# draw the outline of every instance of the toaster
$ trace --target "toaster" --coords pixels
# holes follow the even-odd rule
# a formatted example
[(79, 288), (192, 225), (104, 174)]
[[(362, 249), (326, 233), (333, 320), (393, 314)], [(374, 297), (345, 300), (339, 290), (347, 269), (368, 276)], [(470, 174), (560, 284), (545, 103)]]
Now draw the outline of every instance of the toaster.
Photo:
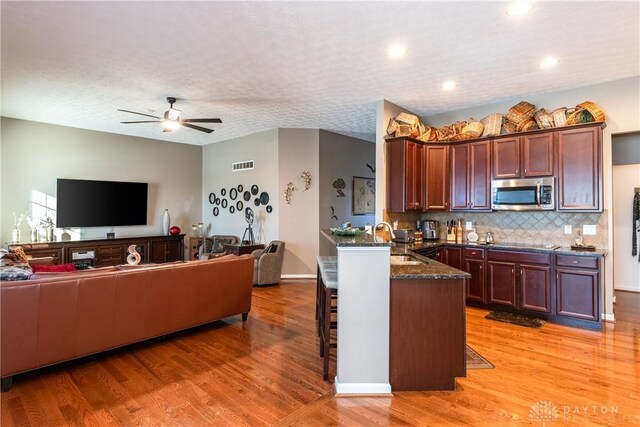
[(414, 236), (415, 230), (405, 229), (399, 229), (394, 231), (395, 237), (394, 241), (400, 243), (410, 243), (415, 241)]

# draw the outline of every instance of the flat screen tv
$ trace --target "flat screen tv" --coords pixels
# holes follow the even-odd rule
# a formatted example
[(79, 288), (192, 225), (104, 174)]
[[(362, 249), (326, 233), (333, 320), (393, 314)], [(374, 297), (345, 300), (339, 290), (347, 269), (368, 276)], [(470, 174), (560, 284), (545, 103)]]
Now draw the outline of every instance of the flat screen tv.
[(103, 181), (67, 179), (57, 179), (57, 228), (143, 225), (147, 225), (147, 207), (148, 183)]

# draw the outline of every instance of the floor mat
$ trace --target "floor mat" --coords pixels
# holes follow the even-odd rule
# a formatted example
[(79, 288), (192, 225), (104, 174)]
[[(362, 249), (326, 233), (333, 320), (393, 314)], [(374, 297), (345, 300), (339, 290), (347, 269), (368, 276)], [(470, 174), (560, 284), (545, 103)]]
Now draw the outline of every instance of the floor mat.
[(522, 315), (505, 312), (492, 311), (484, 317), (485, 318), (502, 322), (514, 324), (516, 325), (534, 328), (538, 328), (542, 327), (546, 322), (543, 320)]
[(467, 369), (492, 369), (496, 367), (492, 364), (478, 353), (469, 346), (467, 344), (466, 349), (466, 365)]

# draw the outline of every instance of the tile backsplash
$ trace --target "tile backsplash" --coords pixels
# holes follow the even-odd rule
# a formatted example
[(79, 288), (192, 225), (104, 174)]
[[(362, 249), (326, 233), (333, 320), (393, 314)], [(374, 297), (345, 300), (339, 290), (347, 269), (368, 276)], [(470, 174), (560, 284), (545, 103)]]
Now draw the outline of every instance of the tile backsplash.
[[(536, 245), (555, 244), (566, 246), (573, 244), (578, 236), (578, 231), (582, 232), (582, 225), (596, 225), (596, 236), (583, 236), (584, 245), (593, 245), (600, 249), (606, 249), (608, 237), (607, 210), (601, 213), (569, 213), (552, 211), (538, 212), (530, 211), (518, 212), (512, 211), (500, 212), (496, 211), (480, 213), (461, 212), (437, 213), (386, 213), (390, 221), (398, 220), (398, 228), (416, 228), (416, 220), (423, 219), (437, 220), (440, 224), (440, 239), (446, 239), (446, 221), (462, 219), (464, 228), (466, 221), (472, 221), (478, 235), (483, 239), (487, 231), (494, 232), (494, 241), (505, 243), (520, 243)], [(571, 234), (564, 235), (564, 224), (570, 224), (573, 230)], [(465, 229), (464, 236), (470, 232)]]

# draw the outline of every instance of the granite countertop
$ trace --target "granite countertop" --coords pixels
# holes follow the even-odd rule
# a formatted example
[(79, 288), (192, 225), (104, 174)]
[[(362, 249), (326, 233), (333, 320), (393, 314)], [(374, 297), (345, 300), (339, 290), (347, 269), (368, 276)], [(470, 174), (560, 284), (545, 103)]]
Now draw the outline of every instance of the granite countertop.
[(605, 249), (597, 249), (594, 251), (579, 251), (573, 250), (569, 247), (560, 247), (556, 249), (550, 249), (543, 246), (520, 243), (505, 243), (483, 244), (468, 242), (460, 244), (443, 240), (436, 240), (430, 241), (426, 241), (411, 243), (397, 243), (396, 248), (403, 250), (415, 250), (419, 249), (446, 246), (475, 247), (490, 249), (494, 249), (517, 250), (530, 252), (545, 253), (580, 256), (591, 256), (604, 257), (609, 252)]
[[(423, 263), (419, 265), (391, 265), (390, 274), (390, 279), (462, 279), (471, 278), (470, 274), (441, 263), (437, 261), (427, 258), (415, 253), (409, 253), (409, 255)], [(399, 249), (392, 248), (392, 254), (406, 254), (406, 252)]]
[(380, 239), (374, 240), (373, 236), (365, 233), (355, 236), (341, 236), (332, 234), (331, 230), (322, 228), (321, 233), (338, 247), (348, 247), (350, 246), (357, 247), (392, 246), (396, 243), (389, 242), (385, 242)]

